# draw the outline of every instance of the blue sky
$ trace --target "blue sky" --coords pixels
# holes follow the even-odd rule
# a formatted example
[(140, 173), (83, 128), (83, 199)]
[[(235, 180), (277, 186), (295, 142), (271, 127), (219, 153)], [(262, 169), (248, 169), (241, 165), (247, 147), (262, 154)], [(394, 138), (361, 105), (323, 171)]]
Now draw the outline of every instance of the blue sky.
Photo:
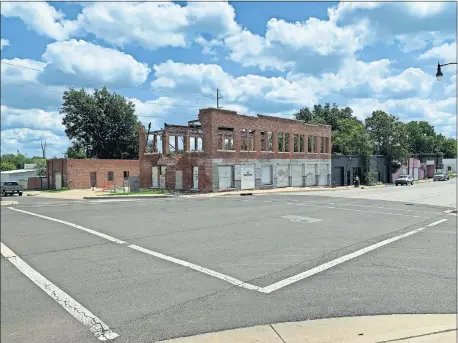
[(290, 117), (301, 107), (328, 102), (352, 107), (356, 116), (363, 119), (376, 110), (384, 110), (404, 120), (426, 120), (445, 136), (456, 137), (456, 67), (443, 67), (443, 82), (435, 81), (436, 63), (456, 62), (456, 2), (343, 3), (333, 2), (250, 2), (204, 2), (196, 3), (176, 2), (70, 3), (66, 2), (34, 3), (11, 2), (2, 4), (1, 19), (1, 121), (1, 153), (21, 151), (31, 156), (41, 154), (40, 143), (43, 139), (48, 144), (48, 157), (61, 156), (69, 144), (62, 126), (59, 108), (63, 91), (71, 87), (100, 88), (104, 86), (125, 96), (135, 103), (139, 118), (146, 125), (151, 121), (153, 128), (160, 128), (163, 123), (184, 123), (197, 117), (198, 109), (216, 105), (216, 88), (223, 94), (222, 107), (250, 115), (258, 113)]

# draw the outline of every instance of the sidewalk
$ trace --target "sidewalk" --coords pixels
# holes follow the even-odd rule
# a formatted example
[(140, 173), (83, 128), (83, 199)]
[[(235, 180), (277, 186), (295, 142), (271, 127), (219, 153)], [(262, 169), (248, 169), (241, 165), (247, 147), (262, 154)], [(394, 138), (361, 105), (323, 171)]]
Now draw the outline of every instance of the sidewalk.
[(161, 341), (163, 343), (252, 343), (256, 342), (269, 343), (384, 343), (388, 342), (411, 343), (456, 343), (456, 314), (402, 314), (400, 315), (390, 315), (351, 317), (335, 318), (257, 326), (249, 328), (231, 330)]

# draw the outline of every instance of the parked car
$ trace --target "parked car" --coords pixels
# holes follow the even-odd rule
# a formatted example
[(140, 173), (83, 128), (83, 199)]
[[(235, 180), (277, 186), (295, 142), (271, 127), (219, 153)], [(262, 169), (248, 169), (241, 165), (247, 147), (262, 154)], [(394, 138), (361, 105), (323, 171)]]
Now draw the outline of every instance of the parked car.
[(404, 185), (413, 185), (414, 181), (412, 176), (408, 175), (400, 175), (395, 181), (395, 185), (398, 186), (399, 184)]
[(24, 189), (22, 185), (18, 185), (20, 184), (17, 182), (7, 181), (9, 182), (5, 182), (1, 183), (1, 195), (4, 196), (13, 195), (16, 193), (20, 196), (22, 196)]
[(449, 180), (449, 175), (446, 173), (442, 172), (438, 172), (436, 173), (435, 173), (433, 177), (433, 181), (444, 181)]

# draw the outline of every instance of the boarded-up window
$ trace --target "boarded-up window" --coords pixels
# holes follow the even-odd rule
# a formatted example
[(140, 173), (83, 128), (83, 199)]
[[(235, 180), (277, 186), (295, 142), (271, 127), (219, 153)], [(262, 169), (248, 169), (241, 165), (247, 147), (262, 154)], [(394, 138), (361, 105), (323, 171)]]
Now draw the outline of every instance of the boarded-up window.
[(123, 175), (124, 180), (127, 180), (129, 177), (129, 171), (125, 171), (124, 170)]
[(107, 174), (107, 181), (113, 181), (114, 177), (114, 172), (112, 171), (108, 171)]

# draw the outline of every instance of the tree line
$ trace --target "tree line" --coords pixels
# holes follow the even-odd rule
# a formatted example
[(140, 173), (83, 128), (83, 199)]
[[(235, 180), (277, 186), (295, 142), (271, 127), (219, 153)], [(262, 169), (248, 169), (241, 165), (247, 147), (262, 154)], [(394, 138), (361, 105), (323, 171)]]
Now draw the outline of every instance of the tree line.
[(435, 132), (434, 126), (425, 121), (411, 121), (407, 123), (402, 122), (398, 117), (380, 110), (373, 111), (371, 115), (363, 121), (360, 120), (353, 115), (353, 110), (349, 107), (340, 108), (335, 104), (326, 103), (324, 106), (316, 105), (311, 109), (305, 107), (295, 114), (295, 119), (314, 124), (323, 124), (330, 125), (332, 129), (332, 153), (350, 155), (354, 154), (365, 155), (375, 154), (388, 156), (397, 164), (404, 162), (413, 154), (428, 153), (443, 153), (445, 158), (456, 158), (457, 152), (457, 141), (453, 138), (449, 138)]
[(46, 165), (46, 159), (38, 156), (28, 157), (24, 154), (20, 153), (18, 150), (16, 154), (3, 154), (1, 157), (0, 167), (1, 171), (8, 171), (20, 169), (24, 169), (25, 164), (35, 164), (37, 165), (36, 169), (38, 169), (38, 175), (43, 176), (45, 175)]

